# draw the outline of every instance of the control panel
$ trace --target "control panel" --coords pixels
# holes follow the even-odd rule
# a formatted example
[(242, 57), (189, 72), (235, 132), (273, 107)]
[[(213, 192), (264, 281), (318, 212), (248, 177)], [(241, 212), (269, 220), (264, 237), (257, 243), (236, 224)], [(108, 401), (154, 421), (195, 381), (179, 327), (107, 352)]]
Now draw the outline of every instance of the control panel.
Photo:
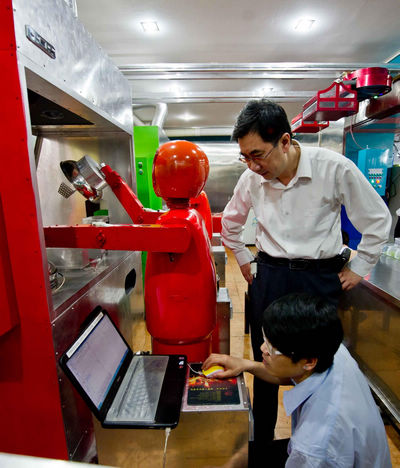
[(379, 195), (384, 196), (385, 194), (387, 174), (388, 150), (367, 148), (358, 152), (358, 166), (372, 186), (376, 190)]
[(369, 168), (368, 171), (368, 177), (367, 177), (371, 184), (376, 188), (382, 188), (383, 186), (384, 172), (383, 168)]

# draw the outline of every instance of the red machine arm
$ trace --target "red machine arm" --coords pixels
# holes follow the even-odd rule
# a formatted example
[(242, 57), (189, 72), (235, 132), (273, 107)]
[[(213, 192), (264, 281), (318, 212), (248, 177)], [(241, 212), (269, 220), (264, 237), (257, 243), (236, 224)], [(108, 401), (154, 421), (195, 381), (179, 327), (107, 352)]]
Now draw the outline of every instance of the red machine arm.
[(101, 169), (106, 181), (113, 191), (116, 196), (131, 218), (133, 222), (140, 224), (144, 222), (144, 215), (145, 211), (143, 206), (133, 191), (117, 172), (113, 171), (109, 165), (105, 165), (101, 167)]
[(135, 224), (155, 224), (161, 212), (153, 211), (147, 211), (142, 204), (136, 195), (128, 185), (116, 171), (112, 170), (110, 166), (106, 165), (101, 167), (101, 171), (104, 176), (106, 181)]

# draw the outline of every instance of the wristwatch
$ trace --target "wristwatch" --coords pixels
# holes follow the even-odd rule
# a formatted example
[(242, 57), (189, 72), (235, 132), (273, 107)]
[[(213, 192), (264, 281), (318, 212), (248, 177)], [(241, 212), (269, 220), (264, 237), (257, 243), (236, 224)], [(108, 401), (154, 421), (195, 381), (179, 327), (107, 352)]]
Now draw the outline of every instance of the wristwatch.
[(344, 247), (340, 253), (341, 254), (339, 254), (343, 262), (343, 267), (349, 261), (351, 254), (351, 249), (347, 247)]

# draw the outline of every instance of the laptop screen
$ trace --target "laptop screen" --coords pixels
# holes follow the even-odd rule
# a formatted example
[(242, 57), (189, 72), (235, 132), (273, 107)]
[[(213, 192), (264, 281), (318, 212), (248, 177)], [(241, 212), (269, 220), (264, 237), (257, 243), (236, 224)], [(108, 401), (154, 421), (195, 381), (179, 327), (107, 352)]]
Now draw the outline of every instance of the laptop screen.
[(66, 354), (69, 359), (66, 365), (77, 380), (89, 396), (95, 406), (100, 410), (109, 391), (127, 354), (129, 349), (113, 325), (108, 316), (101, 312), (84, 333), (67, 352)]

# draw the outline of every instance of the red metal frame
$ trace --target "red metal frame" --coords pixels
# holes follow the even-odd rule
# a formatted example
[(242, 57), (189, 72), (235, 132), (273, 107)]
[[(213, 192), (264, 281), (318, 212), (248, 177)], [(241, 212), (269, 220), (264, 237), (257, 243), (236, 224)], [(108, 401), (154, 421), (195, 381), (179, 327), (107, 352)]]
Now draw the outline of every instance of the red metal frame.
[(334, 121), (346, 116), (347, 116), (357, 113), (359, 105), (357, 98), (357, 92), (352, 90), (350, 87), (342, 83), (333, 82), (328, 88), (318, 91), (316, 95), (304, 104), (303, 109), (303, 119), (310, 121)]
[(318, 122), (316, 121), (307, 121), (303, 120), (303, 113), (301, 113), (291, 120), (291, 129), (293, 133), (316, 133), (325, 128), (329, 127), (329, 122), (325, 121)]
[(36, 186), (33, 180), (28, 148), (27, 126), (24, 113), (23, 98), (20, 82), (15, 43), (12, 0), (0, 1), (0, 62), (2, 66), (0, 77), (1, 88), (8, 91), (3, 93), (0, 119), (2, 170), (0, 174), (0, 186), (1, 260), (0, 264), (2, 285), (0, 293), (2, 331), (9, 330), (0, 336), (0, 451), (5, 452), (52, 458), (68, 459), (64, 425), (62, 416), (49, 310), (47, 265), (43, 256), (43, 233), (37, 209)]
[[(49, 244), (66, 246), (72, 231), (75, 235), (70, 242), (75, 242), (74, 247), (100, 245), (110, 248), (118, 243), (118, 247), (139, 250), (152, 248), (156, 251), (180, 252), (185, 250), (191, 238), (185, 227), (176, 223), (172, 226), (125, 226), (97, 228), (92, 226), (58, 227), (42, 228), (34, 164), (30, 159), (24, 103), (26, 91), (21, 88), (14, 31), (12, 0), (4, 0), (0, 5), (0, 61), (2, 68), (0, 83), (4, 91), (0, 119), (3, 169), (0, 173), (0, 232), (1, 236), (0, 287), (0, 302), (2, 306), (0, 317), (0, 451), (5, 452), (59, 459), (69, 459), (62, 413), (50, 314), (52, 308), (45, 250), (45, 236)], [(153, 222), (159, 217), (159, 213), (145, 212), (127, 185), (110, 169), (104, 169), (121, 202), (135, 222)]]
[(186, 251), (192, 238), (188, 227), (184, 225), (174, 225), (170, 226), (154, 225), (113, 225), (101, 227), (87, 225), (65, 226), (52, 226), (44, 228), (46, 247), (53, 247), (78, 248), (97, 248), (110, 250), (145, 251), (161, 252), (182, 253)]

